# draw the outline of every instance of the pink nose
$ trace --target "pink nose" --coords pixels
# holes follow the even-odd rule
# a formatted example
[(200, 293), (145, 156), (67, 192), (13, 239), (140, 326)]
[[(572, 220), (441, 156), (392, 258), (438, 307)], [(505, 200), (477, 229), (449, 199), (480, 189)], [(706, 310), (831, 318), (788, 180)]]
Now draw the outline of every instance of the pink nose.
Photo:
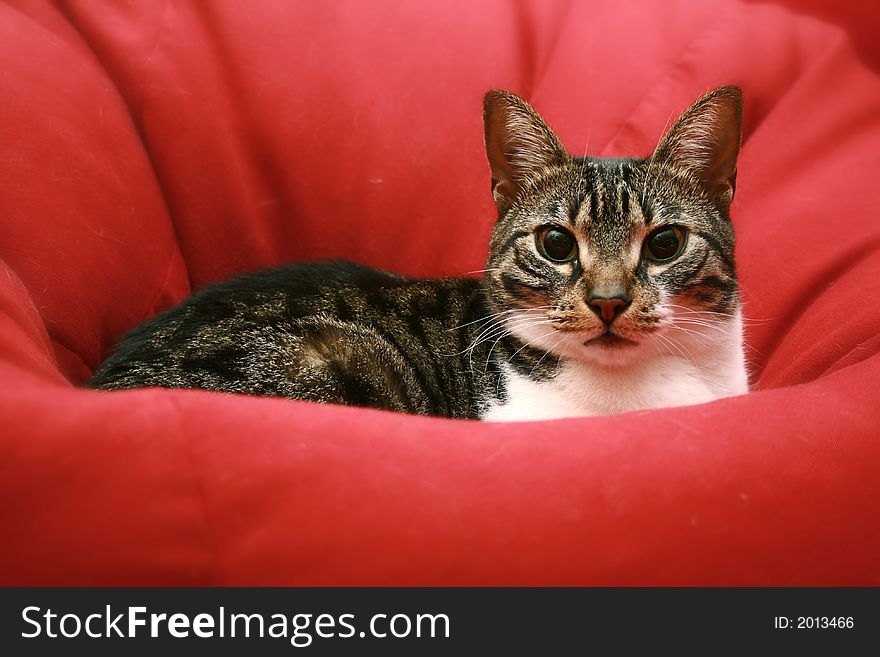
[(587, 302), (590, 308), (607, 324), (609, 324), (630, 305), (630, 300), (619, 297), (608, 298), (600, 297), (591, 297)]

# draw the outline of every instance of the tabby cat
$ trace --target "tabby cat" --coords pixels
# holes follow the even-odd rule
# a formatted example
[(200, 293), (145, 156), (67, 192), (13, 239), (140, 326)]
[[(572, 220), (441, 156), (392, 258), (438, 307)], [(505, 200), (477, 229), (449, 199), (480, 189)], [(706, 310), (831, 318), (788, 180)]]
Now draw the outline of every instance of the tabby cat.
[(492, 90), (484, 98), (485, 141), (498, 217), (491, 239), (485, 277), (432, 280), (408, 278), (345, 262), (292, 264), (212, 285), (132, 331), (95, 373), (89, 384), (102, 390), (152, 386), (202, 389), (363, 406), (428, 415), (493, 420), (524, 420), (617, 413), (629, 410), (700, 403), (748, 391), (734, 260), (734, 231), (729, 216), (741, 139), (742, 100), (739, 88), (722, 86), (699, 99), (676, 120), (649, 158), (572, 158), (546, 123), (526, 101), (506, 91)]

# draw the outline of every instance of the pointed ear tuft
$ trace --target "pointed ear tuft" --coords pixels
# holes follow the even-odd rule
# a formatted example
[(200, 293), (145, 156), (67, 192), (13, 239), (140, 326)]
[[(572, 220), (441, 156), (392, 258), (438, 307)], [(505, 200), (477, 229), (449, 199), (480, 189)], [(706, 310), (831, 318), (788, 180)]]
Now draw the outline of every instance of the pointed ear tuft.
[(701, 97), (682, 114), (661, 140), (651, 159), (692, 175), (704, 186), (711, 199), (726, 210), (734, 196), (736, 175), (736, 163), (741, 144), (742, 118), (742, 92), (738, 87), (727, 86), (716, 89)]
[(491, 90), (484, 96), (484, 121), (486, 150), (491, 172), (493, 198), (500, 211), (504, 212), (512, 205), (524, 183), (532, 179), (549, 167), (567, 164), (571, 158), (557, 137), (536, 111), (524, 100), (509, 92), (501, 90)]

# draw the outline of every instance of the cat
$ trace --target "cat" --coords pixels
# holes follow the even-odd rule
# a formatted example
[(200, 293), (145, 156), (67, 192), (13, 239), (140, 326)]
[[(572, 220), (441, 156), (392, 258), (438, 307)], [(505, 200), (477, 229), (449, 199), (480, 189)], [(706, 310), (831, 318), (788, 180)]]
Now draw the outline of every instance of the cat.
[(106, 390), (151, 386), (193, 388), (361, 406), (426, 415), (502, 421), (601, 415), (642, 409), (694, 404), (748, 392), (742, 321), (734, 259), (734, 230), (729, 215), (741, 142), (742, 93), (729, 85), (704, 94), (677, 119), (648, 158), (572, 157), (532, 105), (508, 91), (492, 90), (483, 97), (485, 142), (497, 215), (484, 278), (413, 279), (346, 262), (305, 263), (282, 266), (211, 285), (129, 333), (87, 384)]

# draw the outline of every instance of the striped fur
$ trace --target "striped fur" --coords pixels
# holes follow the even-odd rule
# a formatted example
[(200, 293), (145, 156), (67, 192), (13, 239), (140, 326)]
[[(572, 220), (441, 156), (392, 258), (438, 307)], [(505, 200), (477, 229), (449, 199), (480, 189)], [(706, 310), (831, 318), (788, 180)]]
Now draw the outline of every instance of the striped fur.
[[(499, 217), (492, 236), (485, 279), (418, 280), (344, 263), (309, 263), (272, 269), (211, 286), (133, 331), (95, 373), (90, 386), (107, 389), (153, 386), (196, 388), (364, 406), (429, 415), (506, 420), (597, 414), (704, 401), (747, 391), (734, 257), (734, 231), (727, 213), (734, 189), (741, 117), (739, 90), (724, 87), (704, 96), (680, 117), (648, 159), (571, 158), (548, 126), (525, 101), (504, 91), (489, 92), (484, 105), (487, 152)], [(673, 224), (687, 237), (681, 255), (668, 262), (652, 262), (642, 248), (653, 232)], [(551, 226), (573, 235), (578, 251), (570, 262), (555, 262), (540, 249), (540, 235)], [(595, 310), (608, 290), (626, 291), (627, 306), (608, 324)]]

